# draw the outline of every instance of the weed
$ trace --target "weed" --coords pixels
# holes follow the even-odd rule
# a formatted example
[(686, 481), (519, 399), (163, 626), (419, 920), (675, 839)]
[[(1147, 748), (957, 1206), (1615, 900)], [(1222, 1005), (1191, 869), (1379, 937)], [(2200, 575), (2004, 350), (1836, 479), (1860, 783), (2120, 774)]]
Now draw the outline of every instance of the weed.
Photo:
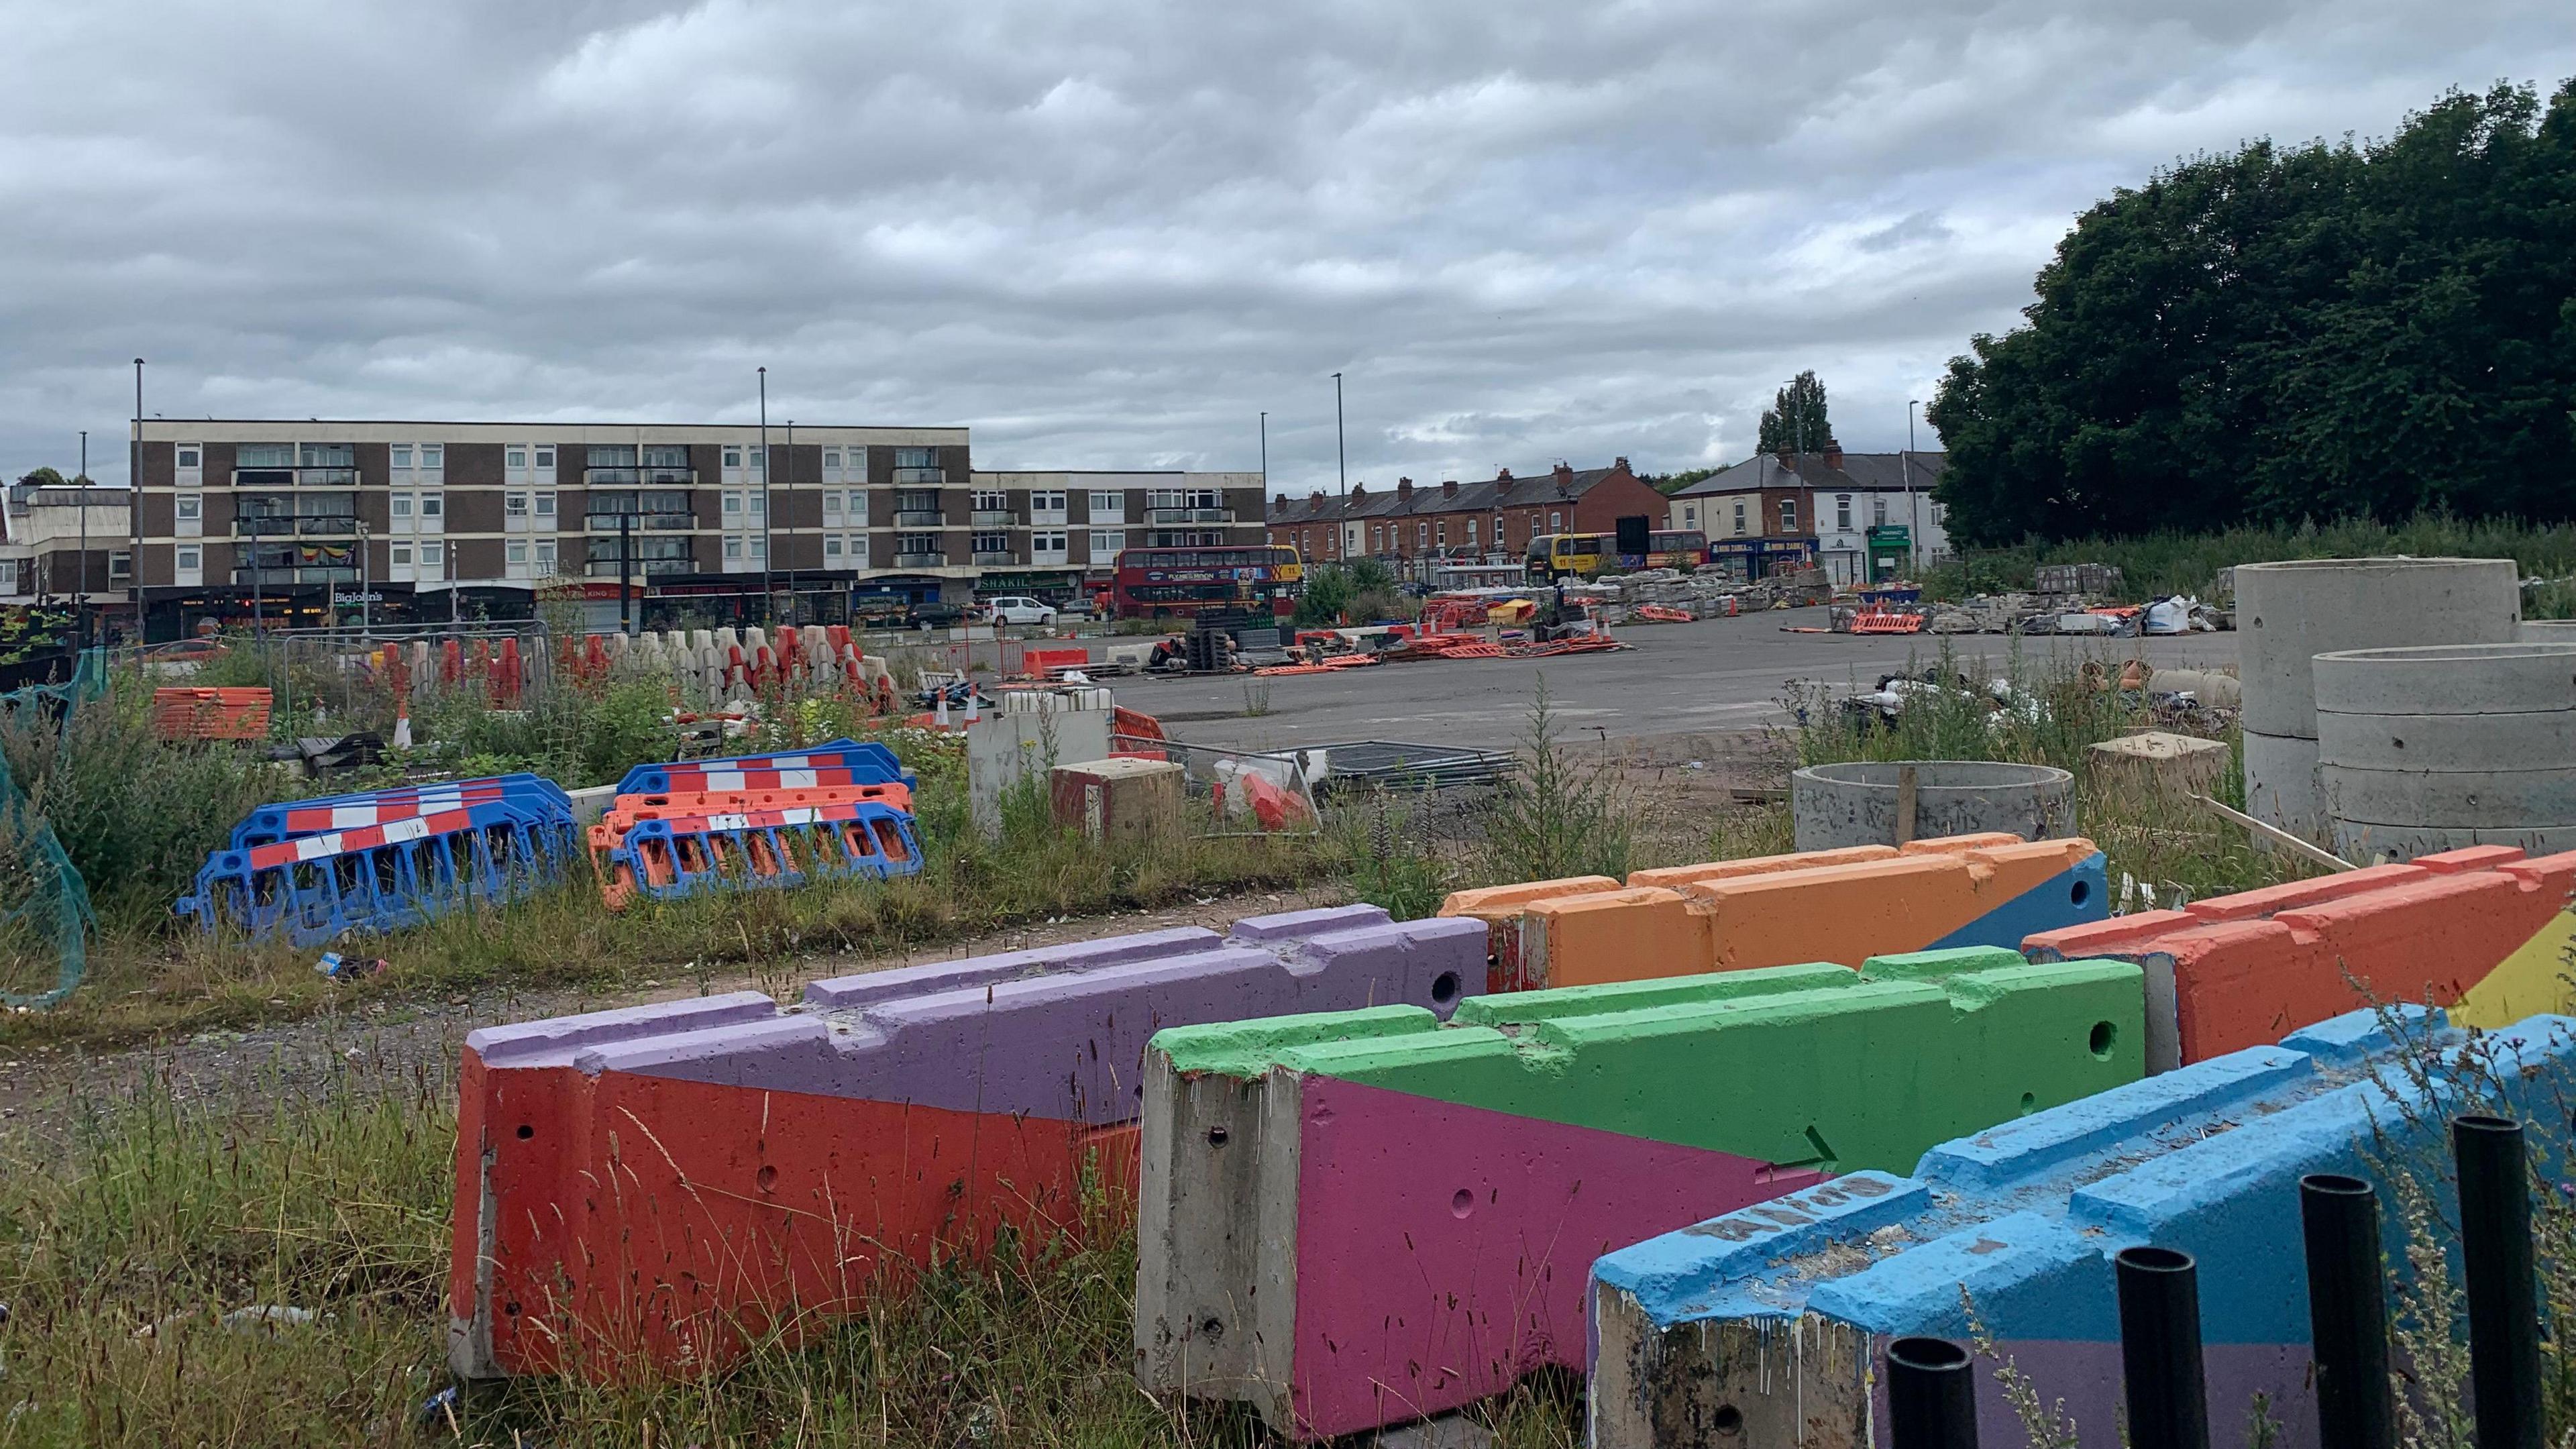
[(1634, 804), (1610, 770), (1580, 765), (1560, 742), (1560, 731), (1543, 674), (1539, 676), (1524, 735), (1520, 773), (1506, 778), (1485, 824), (1484, 875), (1497, 880), (1541, 880), (1588, 874), (1624, 877), (1632, 864)]
[(1244, 704), (1243, 715), (1248, 718), (1266, 717), (1271, 711), (1271, 683), (1266, 680), (1255, 679), (1246, 681), (1242, 687)]

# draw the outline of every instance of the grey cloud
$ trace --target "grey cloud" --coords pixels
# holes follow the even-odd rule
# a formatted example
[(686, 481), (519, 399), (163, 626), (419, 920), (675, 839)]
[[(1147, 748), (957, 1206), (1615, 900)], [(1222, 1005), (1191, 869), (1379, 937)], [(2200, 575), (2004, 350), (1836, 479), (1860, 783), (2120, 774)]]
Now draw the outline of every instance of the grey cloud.
[(2394, 0), (2040, 4), (2036, 0), (1417, 5), (642, 3), (379, 5), (273, 1), (56, 7), (6, 0), (20, 76), (0, 154), (0, 470), (66, 462), (73, 429), (102, 434), (100, 477), (112, 477), (132, 355), (150, 356), (151, 409), (173, 415), (748, 418), (753, 367), (771, 367), (773, 419), (968, 422), (993, 466), (1251, 465), (1265, 408), (1278, 488), (1332, 485), (1332, 371), (1348, 374), (1352, 476), (1433, 478), (1619, 453), (1658, 469), (1740, 456), (1773, 386), (1803, 366), (1825, 374), (1847, 445), (1901, 442), (1906, 408), (1974, 331), (2006, 327), (2073, 212), (2163, 161), (2250, 137), (2382, 132), (2447, 85), (2576, 72), (2576, 43), (2553, 5), (2472, 0), (2432, 13)]

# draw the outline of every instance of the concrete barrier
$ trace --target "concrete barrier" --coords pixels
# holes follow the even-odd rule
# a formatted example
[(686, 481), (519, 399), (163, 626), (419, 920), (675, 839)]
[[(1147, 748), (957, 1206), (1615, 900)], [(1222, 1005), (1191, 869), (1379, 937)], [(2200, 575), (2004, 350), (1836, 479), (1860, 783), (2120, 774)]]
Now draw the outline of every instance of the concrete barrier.
[(2146, 972), (2149, 1071), (2158, 1071), (2277, 1040), (2284, 1034), (2367, 1004), (2369, 996), (2443, 1006), (2463, 1026), (2496, 1027), (2566, 1006), (2565, 965), (2576, 946), (2576, 917), (2567, 910), (2576, 882), (2576, 852), (2530, 859), (2510, 846), (2477, 846), (2193, 903), (2183, 910), (2146, 912), (2033, 935), (2022, 946), (2032, 960), (2104, 957), (2136, 961)]
[[(2316, 1171), (2380, 1178), (2386, 1163), (2420, 1163), (2425, 1184), (2441, 1182), (2445, 1116), (2465, 1107), (2450, 1083), (2480, 1072), (2504, 1084), (2509, 1110), (2555, 1114), (2576, 1077), (2576, 1019), (2541, 1016), (2480, 1040), (2452, 1028), (2438, 1031), (2441, 1067), (2417, 1073), (2435, 1017), (2419, 1010), (2394, 1013), (2398, 1041), (2373, 1013), (2351, 1013), (2266, 1046), (2212, 1059), (1950, 1142), (1927, 1153), (1909, 1178), (1863, 1171), (1609, 1253), (1594, 1263), (1589, 1442), (1593, 1449), (1736, 1449), (1749, 1444), (1841, 1449), (1886, 1442), (1883, 1356), (1890, 1339), (1919, 1333), (1968, 1340), (1970, 1307), (1999, 1354), (2009, 1356), (2043, 1404), (2061, 1404), (2086, 1445), (2115, 1445), (2122, 1383), (2112, 1256), (2149, 1242), (2196, 1255), (2209, 1408), (2219, 1442), (2235, 1443), (2257, 1392), (2267, 1395), (2284, 1444), (2317, 1443), (2297, 1178)], [(1976, 1374), (1982, 1442), (2020, 1445), (2026, 1438), (1988, 1362)], [(2402, 1259), (2402, 1229), (2391, 1206), (2382, 1230), (2391, 1257)]]
[[(1791, 808), (1796, 845), (1803, 850), (1900, 843), (1916, 835), (1955, 835), (1995, 831), (2026, 840), (2066, 837), (2075, 830), (2073, 778), (2068, 771), (2050, 766), (1983, 761), (1921, 760), (1848, 762), (1799, 768), (1791, 775)], [(1915, 779), (1915, 799), (1909, 811), (1901, 799), (1903, 777), (1910, 772)]]
[(1275, 1431), (1325, 1438), (1440, 1412), (1501, 1390), (1537, 1367), (1584, 1363), (1583, 1268), (1599, 1252), (1707, 1215), (1696, 1203), (1753, 1203), (1859, 1167), (1903, 1167), (1938, 1140), (2139, 1076), (2142, 999), (2137, 968), (2124, 963), (2028, 963), (2006, 948), (1882, 958), (1861, 971), (1817, 964), (1474, 998), (1449, 1026), (1411, 1007), (1163, 1031), (1149, 1053), (1139, 1214), (1136, 1372), (1149, 1392), (1249, 1402)]
[[(1527, 979), (1519, 964), (1523, 915), (1531, 905), (1548, 899), (1619, 892), (1623, 884), (1611, 877), (1594, 875), (1520, 883), (1455, 892), (1446, 897), (1438, 915), (1482, 920), (1489, 927), (1489, 991), (1506, 991), (1546, 985), (1544, 980)], [(1846, 847), (1633, 871), (1625, 888), (1677, 892), (1687, 886), (1838, 865), (1895, 859), (1900, 855), (1960, 853), (1979, 848), (2017, 844), (2020, 838), (2007, 833), (1990, 832), (1919, 840), (1900, 850), (1883, 844)], [(1818, 957), (1792, 954), (1779, 964)], [(1630, 899), (1655, 902), (1666, 897), (1646, 895)], [(1911, 949), (1915, 942), (1885, 948)]]
[(2102, 919), (2106, 910), (2103, 856), (2089, 840), (2075, 839), (1915, 849), (1844, 864), (1755, 872), (1713, 872), (1671, 888), (1638, 885), (1529, 902), (1522, 909), (1515, 986), (1571, 986), (1818, 961), (1853, 963), (1875, 955), (1967, 945), (2012, 945), (2031, 934)]
[(637, 1364), (668, 1371), (721, 1365), (743, 1338), (775, 1324), (823, 1322), (936, 1249), (977, 1250), (1006, 1224), (1043, 1235), (1076, 1226), (1086, 1172), (1132, 1187), (1144, 1044), (1161, 1026), (1403, 1002), (1434, 1020), (1483, 987), (1483, 932), (1470, 921), (1389, 922), (1382, 910), (1361, 906), (1245, 919), (1224, 936), (1198, 929), (1169, 930), (816, 982), (796, 1011), (749, 992), (474, 1031), (463, 1051), (450, 1300), (450, 1364), (468, 1378), (566, 1370), (605, 1377)]

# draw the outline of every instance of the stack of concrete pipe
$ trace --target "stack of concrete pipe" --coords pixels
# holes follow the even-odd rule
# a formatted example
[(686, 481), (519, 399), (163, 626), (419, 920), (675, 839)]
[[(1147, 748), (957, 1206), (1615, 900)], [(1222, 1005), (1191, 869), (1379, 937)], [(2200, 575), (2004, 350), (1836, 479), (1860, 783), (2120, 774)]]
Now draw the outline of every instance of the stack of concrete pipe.
[(2350, 860), (2399, 859), (2480, 844), (2518, 846), (2534, 856), (2576, 848), (2576, 639), (2560, 641), (2359, 650), (2319, 654), (2314, 663), (2322, 788), (2337, 853)]
[(2331, 832), (2320, 779), (2316, 696), (2312, 660), (2321, 653), (2420, 645), (2509, 643), (2516, 639), (2519, 623), (2519, 573), (2511, 559), (2367, 558), (2293, 561), (2239, 566), (2236, 571), (2246, 795), (2249, 813), (2305, 838), (2325, 842)]

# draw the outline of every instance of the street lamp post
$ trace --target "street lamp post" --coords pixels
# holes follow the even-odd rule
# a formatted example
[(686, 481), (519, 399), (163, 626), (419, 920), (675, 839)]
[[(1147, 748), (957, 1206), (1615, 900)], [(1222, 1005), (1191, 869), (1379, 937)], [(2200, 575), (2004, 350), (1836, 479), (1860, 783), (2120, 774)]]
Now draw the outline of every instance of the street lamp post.
[[(143, 418), (143, 373), (145, 359), (138, 357), (133, 360), (135, 371), (135, 404), (129, 466), (129, 561), (139, 554), (139, 520), (141, 509), (135, 505), (139, 497), (141, 429)], [(130, 570), (129, 593), (133, 611), (135, 628), (139, 633), (142, 627), (139, 576)]]
[[(791, 560), (788, 570), (787, 627), (794, 628), (799, 624), (799, 610), (796, 567)], [(786, 484), (792, 503), (794, 446), (793, 435), (794, 424), (791, 417), (785, 423)], [(790, 549), (794, 549), (794, 531), (792, 523), (788, 530)]]
[(1344, 439), (1343, 406), (1343, 374), (1338, 371), (1332, 375), (1336, 385), (1336, 419), (1337, 463), (1339, 471), (1341, 493), (1346, 499), (1348, 490), (1346, 455)]
[(1267, 493), (1267, 465), (1266, 422), (1267, 414), (1265, 410), (1259, 414), (1260, 439), (1260, 467), (1265, 493)]
[(366, 521), (362, 518), (355, 522), (356, 546), (360, 575), (359, 601), (361, 608), (361, 643), (363, 644), (371, 631), (371, 573), (368, 547), (369, 533)]
[(1902, 459), (1903, 483), (1908, 496), (1909, 512), (1909, 546), (1910, 568), (1919, 584), (1921, 568), (1921, 526), (1919, 505), (1911, 478), (1910, 465), (1915, 443), (1915, 411), (1920, 405), (1920, 400), (1908, 400), (1908, 448)]
[(759, 383), (759, 443), (762, 559), (762, 622), (765, 628), (773, 622), (771, 612), (774, 603), (770, 551), (770, 494), (769, 485), (770, 463), (766, 426), (765, 365), (758, 369)]
[(87, 600), (89, 559), (86, 534), (87, 514), (87, 431), (83, 429), (80, 433), (80, 464), (76, 481), (75, 503), (79, 517), (79, 553), (78, 588), (76, 595), (76, 636), (82, 649), (89, 646), (89, 630)]

